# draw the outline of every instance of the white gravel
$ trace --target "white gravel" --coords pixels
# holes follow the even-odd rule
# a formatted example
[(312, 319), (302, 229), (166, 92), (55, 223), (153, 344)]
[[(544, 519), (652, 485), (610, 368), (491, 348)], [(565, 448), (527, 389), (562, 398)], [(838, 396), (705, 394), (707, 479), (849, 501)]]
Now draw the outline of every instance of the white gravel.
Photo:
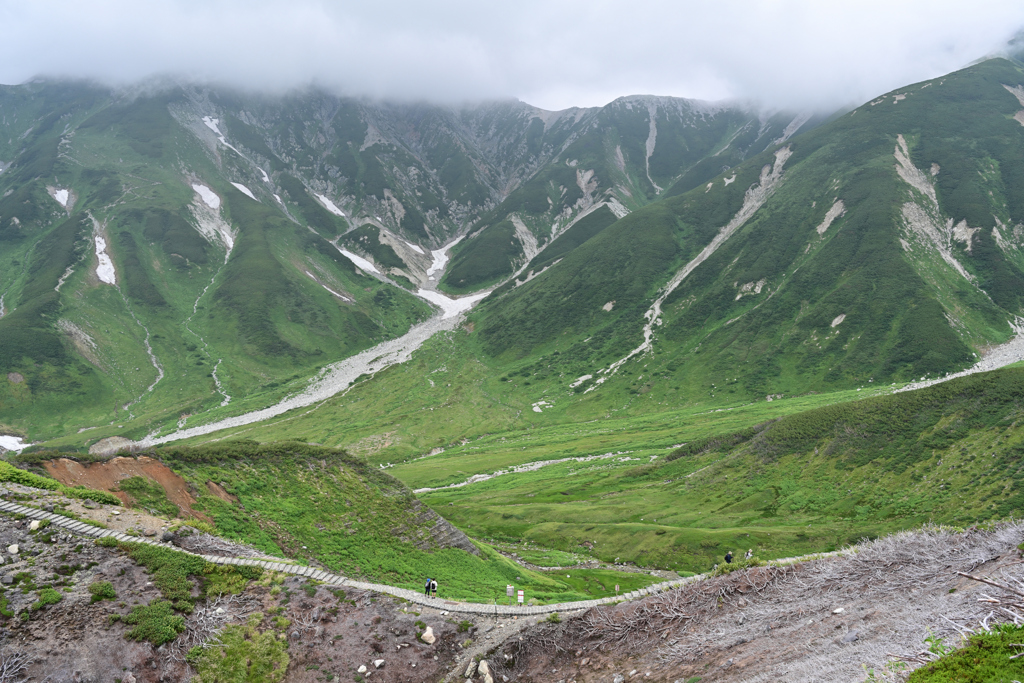
[(893, 393), (915, 390), (944, 382), (949, 380), (974, 374), (998, 369), (1017, 362), (1024, 360), (1024, 328), (1015, 326), (1016, 336), (1004, 344), (992, 348), (974, 365), (960, 372), (949, 374), (940, 378), (915, 382), (896, 389)]
[(305, 390), (271, 407), (207, 424), (176, 431), (164, 436), (148, 436), (138, 443), (144, 446), (152, 446), (211, 433), (225, 429), (243, 426), (267, 420), (294, 409), (306, 407), (325, 400), (345, 391), (361, 376), (373, 374), (390, 366), (407, 361), (411, 356), (425, 341), (438, 332), (455, 328), (460, 322), (460, 316), (443, 317), (437, 316), (412, 328), (409, 332), (401, 337), (391, 340), (327, 367), (312, 379)]

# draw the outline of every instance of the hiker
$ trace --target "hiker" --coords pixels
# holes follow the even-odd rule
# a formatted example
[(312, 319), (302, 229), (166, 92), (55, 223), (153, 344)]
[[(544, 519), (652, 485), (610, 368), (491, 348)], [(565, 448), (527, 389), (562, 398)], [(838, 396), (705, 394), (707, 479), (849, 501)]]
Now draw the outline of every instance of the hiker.
[(431, 591), (431, 587), (436, 584), (432, 579), (428, 578), (425, 585), (425, 595), (430, 597)]
[(438, 585), (437, 581), (434, 579), (430, 579), (430, 591), (435, 598), (437, 594)]
[(724, 558), (726, 563), (730, 563), (732, 562), (733, 556), (731, 550), (726, 552), (725, 558)]
[(753, 551), (752, 549), (748, 549), (748, 551), (747, 551), (744, 559), (746, 560), (750, 560), (753, 556)]

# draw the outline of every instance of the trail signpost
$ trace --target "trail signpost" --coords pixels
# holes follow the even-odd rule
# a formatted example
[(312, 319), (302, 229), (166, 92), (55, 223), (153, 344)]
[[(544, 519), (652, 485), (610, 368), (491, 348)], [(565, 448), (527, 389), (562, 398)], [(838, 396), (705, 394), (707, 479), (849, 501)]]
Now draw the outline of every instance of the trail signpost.
[(515, 590), (513, 585), (509, 584), (506, 588), (506, 594), (509, 599), (510, 606), (511, 606), (512, 598), (514, 595)]
[(518, 590), (518, 594), (517, 601), (520, 605), (524, 603), (524, 590)]

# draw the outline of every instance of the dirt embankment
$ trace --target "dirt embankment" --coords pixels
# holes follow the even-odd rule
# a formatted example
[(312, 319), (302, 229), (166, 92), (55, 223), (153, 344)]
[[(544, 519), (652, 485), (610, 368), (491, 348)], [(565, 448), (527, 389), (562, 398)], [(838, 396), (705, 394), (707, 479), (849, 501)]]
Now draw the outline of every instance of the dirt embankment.
[(105, 462), (83, 464), (67, 459), (61, 459), (44, 463), (47, 472), (55, 479), (66, 485), (83, 486), (112, 493), (128, 506), (134, 502), (128, 494), (120, 490), (119, 485), (122, 480), (134, 477), (143, 477), (161, 485), (169, 501), (178, 506), (182, 517), (193, 517), (209, 521), (208, 517), (194, 510), (192, 506), (197, 502), (189, 489), (189, 484), (163, 463), (145, 456), (139, 457), (117, 457)]

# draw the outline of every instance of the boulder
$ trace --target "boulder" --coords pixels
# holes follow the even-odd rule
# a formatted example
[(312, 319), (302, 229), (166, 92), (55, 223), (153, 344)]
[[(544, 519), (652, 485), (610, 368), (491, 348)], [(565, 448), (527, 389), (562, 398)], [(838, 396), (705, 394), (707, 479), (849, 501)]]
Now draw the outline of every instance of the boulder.
[(433, 632), (432, 627), (428, 626), (424, 632), (420, 637), (423, 642), (428, 644), (432, 644), (436, 641), (436, 637)]
[(164, 542), (171, 542), (175, 538), (175, 534), (166, 530), (161, 533), (161, 540)]
[(7, 551), (11, 554), (16, 556), (19, 552), (19, 548), (18, 544), (13, 544), (9, 546), (8, 545)]
[(42, 523), (38, 520), (34, 520), (30, 522), (29, 526), (29, 530), (31, 531), (35, 531), (39, 529), (41, 524)]
[(378, 659), (373, 661), (373, 664), (376, 669), (379, 669), (383, 667), (385, 663), (385, 659)]
[(613, 683), (624, 683), (625, 679), (625, 677), (621, 674), (615, 674), (614, 678), (613, 679)]
[(6, 574), (0, 579), (0, 583), (4, 585), (13, 585), (15, 576), (9, 573), (10, 574)]
[(859, 635), (858, 631), (851, 631), (841, 638), (841, 643), (851, 643), (859, 639)]
[(490, 672), (488, 662), (485, 660), (480, 660), (478, 667), (478, 671), (479, 675), (483, 678), (484, 683), (494, 683), (493, 678)]
[(358, 673), (363, 674), (367, 672), (368, 670), (366, 666), (364, 665), (360, 665), (357, 670)]
[(54, 509), (54, 505), (51, 503), (47, 503), (42, 506), (43, 510), (47, 512), (52, 513)]
[(88, 509), (95, 509), (99, 507), (99, 504), (94, 501), (90, 499), (84, 499), (82, 502), (82, 506)]
[(465, 675), (466, 679), (472, 678), (475, 674), (477, 667), (477, 663), (475, 660), (471, 660), (466, 670)]

